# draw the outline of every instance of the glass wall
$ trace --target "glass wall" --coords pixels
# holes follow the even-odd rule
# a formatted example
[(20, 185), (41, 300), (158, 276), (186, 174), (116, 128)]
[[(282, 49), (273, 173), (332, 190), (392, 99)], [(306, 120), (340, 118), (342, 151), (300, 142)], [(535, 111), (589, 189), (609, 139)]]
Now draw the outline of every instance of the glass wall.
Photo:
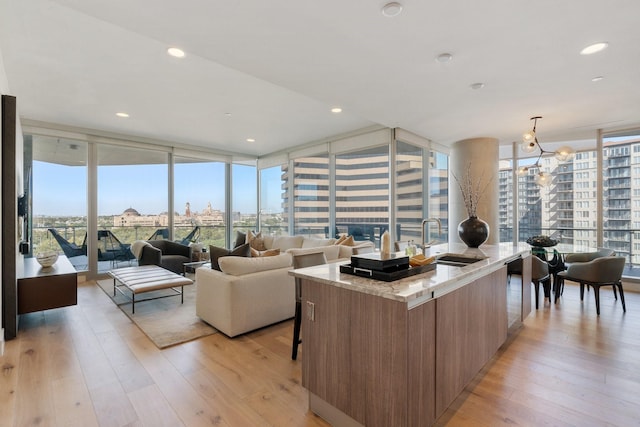
[[(324, 238), (329, 235), (329, 158), (326, 154), (321, 156), (306, 157), (295, 159), (293, 163), (293, 201), (294, 223), (294, 234), (317, 238)], [(335, 237), (335, 233), (331, 233), (331, 237)]]
[[(103, 272), (118, 266), (128, 265), (135, 261), (129, 247), (133, 241), (150, 239), (159, 228), (168, 228), (168, 154), (165, 152), (102, 144), (98, 148), (97, 188), (98, 214), (97, 222), (98, 230), (98, 272)], [(186, 212), (182, 209), (175, 218), (184, 217)]]
[(640, 253), (637, 249), (640, 235), (640, 132), (621, 135), (610, 135), (603, 140), (603, 220), (603, 240), (606, 247), (614, 250), (620, 255), (626, 256), (633, 267), (640, 266)]
[[(640, 277), (640, 205), (640, 171), (640, 131), (604, 135), (602, 142), (602, 151), (595, 150), (596, 141), (566, 142), (561, 144), (577, 147), (579, 151), (572, 162), (562, 162), (551, 156), (544, 156), (541, 161), (541, 169), (532, 166), (524, 176), (517, 177), (519, 193), (518, 208), (519, 241), (525, 241), (528, 237), (538, 234), (548, 235), (562, 243), (588, 248), (605, 247), (615, 250), (617, 254), (627, 258), (628, 262), (624, 275), (628, 277)], [(509, 204), (508, 200), (511, 196), (507, 191), (513, 176), (511, 169), (502, 166), (500, 176), (500, 205), (501, 241), (509, 241), (510, 235), (508, 212), (502, 208)], [(539, 187), (533, 180), (540, 170), (551, 173), (553, 180), (549, 187)], [(536, 159), (518, 159), (518, 165), (530, 166)], [(602, 163), (601, 170), (598, 165), (600, 158)]]
[(257, 229), (257, 174), (257, 170), (255, 166), (239, 164), (232, 164), (232, 209), (233, 231), (234, 237), (236, 230), (248, 231)]
[(372, 240), (379, 248), (379, 240), (382, 233), (389, 228), (390, 191), (389, 186), (389, 145), (377, 147), (344, 154), (336, 155), (335, 175), (336, 187), (336, 227), (339, 233), (346, 233), (353, 236), (355, 240)]
[(424, 189), (423, 172), (423, 148), (400, 141), (396, 145), (395, 191), (396, 240), (405, 242), (413, 240), (417, 243), (421, 241), (421, 222), (425, 218), (423, 194)]
[[(395, 231), (400, 238), (405, 235), (419, 240), (421, 220), (425, 217), (437, 217), (443, 221), (445, 236), (448, 204), (448, 157), (444, 154), (404, 142), (397, 142), (396, 162), (393, 166), (396, 184), (393, 202), (390, 187), (390, 144), (363, 148), (362, 140), (353, 145), (354, 150), (337, 154), (306, 155), (260, 171), (260, 204), (257, 199), (257, 168), (248, 162), (231, 164), (184, 156), (173, 157), (173, 172), (169, 174), (169, 147), (140, 144), (77, 144), (72, 147), (81, 158), (77, 166), (64, 165), (83, 176), (70, 178), (84, 196), (72, 195), (73, 200), (85, 207), (75, 217), (70, 214), (56, 222), (38, 218), (40, 227), (57, 226), (64, 241), (81, 248), (87, 228), (87, 212), (88, 158), (95, 158), (97, 212), (94, 220), (98, 230), (96, 254), (99, 262), (99, 273), (117, 267), (136, 264), (128, 247), (134, 240), (165, 239), (182, 240), (186, 243), (197, 241), (206, 245), (223, 246), (236, 229), (254, 230), (259, 226), (267, 234), (302, 234), (316, 237), (335, 236), (342, 233), (353, 235), (356, 240), (371, 240), (378, 246), (381, 234), (390, 227), (390, 209), (396, 205), (397, 227)], [(34, 180), (46, 182), (51, 174), (62, 176), (69, 173), (62, 171), (40, 171), (41, 165), (36, 162)], [(35, 189), (36, 209), (40, 202), (53, 207), (53, 202), (43, 198), (41, 190)], [(62, 248), (49, 231), (48, 237), (39, 241)], [(48, 163), (57, 163), (53, 152), (43, 154)], [(226, 212), (226, 191), (230, 191), (231, 212)], [(169, 194), (173, 196), (173, 212), (169, 212)], [(226, 179), (228, 169), (231, 174), (231, 189)], [(95, 149), (95, 157), (88, 156), (89, 148)], [(230, 228), (226, 222), (230, 217), (233, 224)], [(428, 190), (428, 198), (424, 198), (424, 190)], [(333, 149), (343, 148), (337, 143)]]
[(287, 188), (286, 186), (287, 174), (282, 166), (277, 166), (260, 170), (260, 181), (261, 185), (260, 198), (260, 229), (271, 235), (288, 235), (287, 211), (284, 210), (287, 205)]
[(203, 244), (206, 249), (210, 245), (220, 247), (225, 247), (226, 229), (225, 217), (226, 183), (226, 164), (222, 162), (206, 161), (182, 157), (175, 157), (174, 162), (174, 202), (177, 213), (174, 217), (174, 240), (186, 244), (196, 241)]
[(440, 243), (448, 241), (448, 230), (449, 226), (448, 219), (448, 195), (449, 191), (448, 174), (449, 170), (448, 155), (435, 151), (429, 151), (429, 200), (428, 204), (429, 212), (428, 214), (430, 218), (436, 218), (440, 220), (442, 225), (442, 232), (440, 235), (432, 234), (436, 231), (430, 228), (430, 234), (427, 240), (437, 239)]
[(498, 175), (499, 179), (499, 183), (498, 208), (500, 213), (499, 218), (499, 231), (500, 233), (499, 242), (513, 242), (514, 221), (513, 196), (513, 179), (514, 173), (512, 160), (501, 160), (500, 162)]
[(86, 271), (88, 266), (85, 240), (87, 228), (87, 143), (79, 141), (37, 136), (26, 136), (25, 141), (25, 175), (30, 181), (32, 203), (29, 224), (33, 254), (47, 250), (54, 250), (67, 256), (78, 271)]

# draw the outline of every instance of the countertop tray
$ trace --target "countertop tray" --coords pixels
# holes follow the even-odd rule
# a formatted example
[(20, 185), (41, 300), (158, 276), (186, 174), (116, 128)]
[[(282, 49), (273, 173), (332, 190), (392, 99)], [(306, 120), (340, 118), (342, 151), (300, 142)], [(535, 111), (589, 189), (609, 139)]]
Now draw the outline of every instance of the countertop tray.
[(437, 263), (432, 263), (424, 266), (411, 267), (407, 269), (389, 272), (370, 270), (359, 267), (354, 267), (350, 264), (340, 265), (340, 272), (344, 273), (377, 280), (389, 282), (401, 279), (415, 275), (424, 273), (437, 269)]
[(409, 257), (402, 252), (385, 254), (378, 252), (373, 252), (364, 254), (354, 255), (351, 258), (351, 264), (352, 268), (391, 273), (390, 272), (405, 270), (409, 268)]

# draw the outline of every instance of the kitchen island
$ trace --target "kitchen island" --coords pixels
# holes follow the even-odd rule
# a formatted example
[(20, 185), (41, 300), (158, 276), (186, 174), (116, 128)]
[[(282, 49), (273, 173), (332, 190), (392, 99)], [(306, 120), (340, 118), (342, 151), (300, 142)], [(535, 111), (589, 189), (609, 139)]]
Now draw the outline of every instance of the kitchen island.
[(430, 247), (425, 255), (460, 254), (480, 260), (462, 267), (438, 264), (434, 271), (391, 282), (383, 282), (341, 273), (338, 265), (331, 264), (295, 270), (290, 273), (301, 279), (303, 312), (302, 337), (303, 347), (302, 364), (303, 386), (309, 390), (309, 408), (335, 426), (429, 426), (437, 419), (505, 341), (507, 336), (507, 289), (506, 264), (518, 258), (523, 257), (523, 281), (527, 285), (521, 289), (521, 317), (525, 317), (530, 311), (530, 247), (526, 245), (499, 244), (472, 250), (461, 244), (446, 244)]

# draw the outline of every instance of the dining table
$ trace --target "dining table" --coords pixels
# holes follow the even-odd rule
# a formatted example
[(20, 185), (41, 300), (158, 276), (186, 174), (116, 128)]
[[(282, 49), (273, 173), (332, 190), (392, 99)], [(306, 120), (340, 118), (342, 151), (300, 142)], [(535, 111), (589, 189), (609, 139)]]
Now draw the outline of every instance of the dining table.
[(563, 243), (559, 243), (552, 246), (532, 246), (532, 254), (539, 257), (547, 263), (549, 267), (549, 273), (552, 278), (552, 288), (556, 303), (562, 291), (559, 286), (561, 282), (558, 279), (558, 273), (567, 269), (565, 261), (567, 255), (574, 253), (584, 253), (597, 251), (597, 248), (579, 244)]

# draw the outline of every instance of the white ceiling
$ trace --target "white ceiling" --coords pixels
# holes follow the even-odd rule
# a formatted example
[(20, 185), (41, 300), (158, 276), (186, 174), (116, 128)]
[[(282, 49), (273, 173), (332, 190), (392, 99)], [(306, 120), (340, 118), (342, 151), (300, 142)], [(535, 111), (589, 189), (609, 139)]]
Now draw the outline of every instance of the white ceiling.
[[(593, 137), (597, 128), (626, 128), (640, 125), (640, 0), (539, 0), (534, 2), (523, 0), (402, 0), (403, 13), (391, 19), (379, 12), (386, 1), (360, 0), (184, 0), (178, 1), (156, 0), (0, 0), (0, 43), (11, 94), (17, 96), (21, 118), (136, 136), (212, 147), (233, 152), (260, 155), (378, 124), (390, 127), (400, 127), (445, 145), (471, 137), (498, 137), (502, 144), (518, 140), (534, 115), (545, 116), (537, 125), (540, 142)], [(597, 41), (608, 41), (609, 48), (593, 56), (579, 56), (580, 49)], [(184, 60), (166, 55), (168, 46), (177, 46), (187, 51)], [(434, 58), (443, 51), (453, 54), (453, 60), (442, 65)], [(132, 117), (122, 120), (114, 114), (124, 110)], [(472, 91), (470, 84), (484, 82), (485, 88)], [(332, 114), (329, 109), (341, 105), (344, 113)], [(599, 83), (590, 81), (594, 76), (605, 76)]]

